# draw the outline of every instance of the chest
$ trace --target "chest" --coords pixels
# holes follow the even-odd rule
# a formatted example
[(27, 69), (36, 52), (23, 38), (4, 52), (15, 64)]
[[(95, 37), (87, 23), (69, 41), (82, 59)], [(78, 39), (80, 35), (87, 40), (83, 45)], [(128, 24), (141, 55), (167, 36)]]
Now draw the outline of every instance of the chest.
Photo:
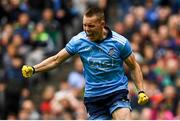
[(120, 64), (121, 62), (120, 56), (120, 52), (117, 47), (110, 43), (111, 44), (107, 43), (105, 44), (100, 44), (96, 45), (92, 44), (85, 44), (79, 49), (79, 51), (80, 49), (79, 54), (83, 62), (87, 65), (93, 68), (105, 69), (112, 68), (115, 66)]

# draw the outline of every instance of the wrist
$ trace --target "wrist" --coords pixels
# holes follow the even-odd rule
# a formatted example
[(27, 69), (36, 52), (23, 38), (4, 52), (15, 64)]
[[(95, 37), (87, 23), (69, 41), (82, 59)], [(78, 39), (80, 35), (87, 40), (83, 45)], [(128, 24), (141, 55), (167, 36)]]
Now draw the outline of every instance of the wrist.
[(138, 95), (141, 93), (146, 93), (142, 90), (141, 89), (138, 93)]
[(35, 73), (35, 69), (32, 65), (33, 71), (33, 75)]

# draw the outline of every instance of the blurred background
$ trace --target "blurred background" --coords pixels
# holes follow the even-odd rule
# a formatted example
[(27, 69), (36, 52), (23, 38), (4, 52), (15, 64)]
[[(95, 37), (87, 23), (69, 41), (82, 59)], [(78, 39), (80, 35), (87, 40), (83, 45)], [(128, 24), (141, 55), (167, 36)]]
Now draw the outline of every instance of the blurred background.
[(10, 120), (15, 119), (23, 120), (27, 119), (36, 120), (40, 119), (45, 120), (52, 119), (68, 120), (77, 119), (87, 119), (87, 115), (86, 110), (83, 104), (84, 79), (82, 75), (82, 64), (78, 56), (73, 57), (52, 71), (36, 74), (30, 79), (24, 79), (21, 74), (21, 68), (23, 64), (35, 65), (44, 59), (56, 53), (64, 47), (71, 37), (82, 31), (82, 17), (85, 10), (91, 6), (98, 6), (104, 10), (107, 24), (111, 29), (124, 36), (130, 41), (136, 58), (140, 65), (143, 73), (146, 92), (150, 99), (149, 103), (143, 106), (137, 105), (137, 93), (129, 72), (125, 64), (126, 72), (129, 78), (129, 96), (133, 110), (131, 114), (133, 119), (140, 120), (167, 120), (180, 119), (180, 31), (180, 0), (0, 0), (0, 88), (0, 119), (6, 119)]

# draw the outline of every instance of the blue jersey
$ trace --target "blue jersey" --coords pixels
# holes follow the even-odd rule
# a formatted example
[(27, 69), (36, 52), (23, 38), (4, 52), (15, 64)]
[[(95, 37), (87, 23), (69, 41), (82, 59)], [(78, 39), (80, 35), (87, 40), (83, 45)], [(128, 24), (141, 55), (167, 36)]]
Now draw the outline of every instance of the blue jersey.
[(113, 31), (109, 30), (108, 36), (105, 39), (98, 43), (96, 42), (92, 42), (92, 41), (88, 39), (85, 32), (82, 32), (72, 38), (67, 44), (65, 48), (69, 54), (73, 55), (75, 54), (79, 54), (81, 59), (83, 63), (84, 71), (83, 73), (86, 81), (85, 86), (85, 92), (84, 96), (87, 97), (93, 97), (105, 95), (120, 90), (129, 88), (128, 87), (128, 80), (124, 72), (123, 64), (123, 60), (127, 58), (132, 52), (132, 50), (130, 46), (130, 44), (127, 39)]

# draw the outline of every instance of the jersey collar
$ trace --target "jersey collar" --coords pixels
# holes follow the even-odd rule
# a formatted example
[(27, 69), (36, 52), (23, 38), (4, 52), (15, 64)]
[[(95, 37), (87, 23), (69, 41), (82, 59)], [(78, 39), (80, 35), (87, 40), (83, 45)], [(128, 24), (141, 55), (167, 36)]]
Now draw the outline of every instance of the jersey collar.
[(108, 30), (108, 34), (107, 34), (106, 38), (103, 39), (95, 42), (96, 43), (100, 44), (101, 43), (107, 39), (112, 38), (112, 32), (109, 27), (106, 26), (105, 29)]

